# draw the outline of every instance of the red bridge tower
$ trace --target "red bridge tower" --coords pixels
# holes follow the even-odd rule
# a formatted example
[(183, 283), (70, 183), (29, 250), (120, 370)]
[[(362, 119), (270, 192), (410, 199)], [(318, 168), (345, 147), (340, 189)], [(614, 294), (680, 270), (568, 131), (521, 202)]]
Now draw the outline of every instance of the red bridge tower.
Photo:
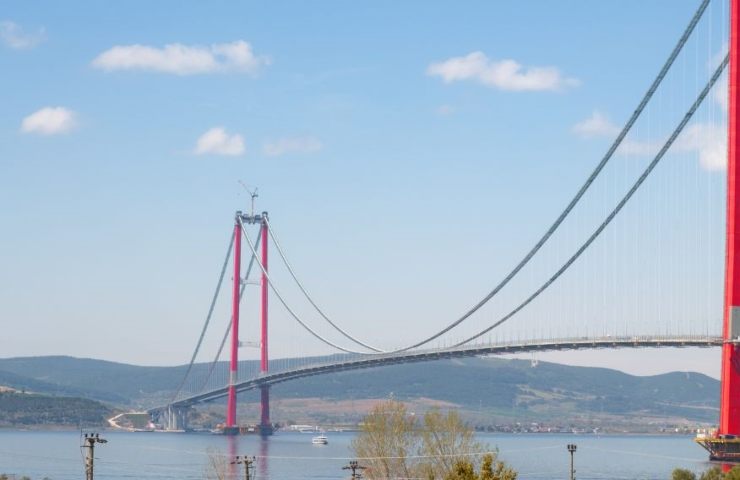
[[(228, 389), (227, 412), (226, 422), (223, 430), (225, 434), (233, 435), (240, 433), (236, 415), (236, 405), (237, 401), (236, 386), (238, 382), (238, 349), (240, 345), (239, 338), (241, 274), (241, 250), (242, 224), (260, 224), (261, 250), (261, 257), (260, 261), (264, 269), (261, 276), (261, 298), (260, 321), (261, 328), (260, 349), (260, 372), (265, 373), (269, 370), (268, 347), (268, 304), (269, 282), (267, 277), (268, 259), (268, 213), (245, 215), (240, 211), (236, 211), (234, 233), (234, 247), (233, 262), (234, 266), (232, 296), (232, 322), (230, 372)], [(261, 416), (259, 428), (262, 435), (270, 435), (274, 432), (270, 419), (269, 396), (269, 386), (262, 386), (260, 390), (261, 396)]]
[(723, 320), (723, 334), (721, 386), (719, 427), (715, 435), (699, 435), (696, 440), (709, 451), (711, 460), (740, 462), (740, 344), (732, 343), (740, 338), (740, 206), (738, 202), (740, 198), (740, 137), (738, 133), (740, 109), (738, 95), (740, 48), (740, 0), (730, 0), (730, 28), (728, 94), (728, 149), (725, 284)]

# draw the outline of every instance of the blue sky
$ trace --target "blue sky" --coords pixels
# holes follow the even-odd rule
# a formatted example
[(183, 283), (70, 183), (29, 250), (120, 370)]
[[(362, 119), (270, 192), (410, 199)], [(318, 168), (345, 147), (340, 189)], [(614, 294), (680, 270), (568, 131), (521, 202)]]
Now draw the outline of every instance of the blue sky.
[[(601, 2), (370, 2), (361, 4), (342, 2), (131, 2), (112, 4), (9, 1), (0, 12), (0, 217), (3, 221), (0, 307), (6, 356), (67, 354), (146, 364), (172, 364), (187, 361), (207, 309), (236, 209), (246, 209), (248, 197), (237, 181), (259, 187), (258, 209), (268, 210), (289, 256), (312, 293), (347, 329), (391, 348), (442, 327), (488, 291), (543, 232), (608, 147), (616, 129), (628, 117), (693, 14), (697, 1)], [(638, 205), (625, 211), (625, 218), (560, 287), (510, 330), (508, 335), (572, 335), (595, 316), (604, 317), (593, 333), (617, 334), (624, 316), (647, 318), (624, 333), (668, 329), (666, 317), (694, 332), (717, 327), (721, 296), (723, 112), (720, 95), (712, 95), (666, 167)], [(725, 45), (727, 1), (715, 0), (675, 69), (606, 178), (568, 228), (499, 305), (504, 312), (556, 266), (622, 193), (710, 75), (709, 66)], [(641, 372), (678, 368), (716, 372), (719, 358), (702, 352), (703, 363), (691, 361), (685, 352), (671, 352), (649, 366), (634, 355), (580, 354), (570, 361), (605, 364)], [(273, 298), (273, 355), (326, 351), (300, 335)], [(324, 328), (291, 288), (284, 270), (274, 272), (286, 295), (317, 328)], [(256, 335), (255, 295), (247, 297), (245, 337)], [(498, 314), (495, 306), (451, 340), (479, 330)], [(225, 296), (218, 312), (218, 330), (229, 319)], [(567, 316), (564, 328), (550, 325)]]

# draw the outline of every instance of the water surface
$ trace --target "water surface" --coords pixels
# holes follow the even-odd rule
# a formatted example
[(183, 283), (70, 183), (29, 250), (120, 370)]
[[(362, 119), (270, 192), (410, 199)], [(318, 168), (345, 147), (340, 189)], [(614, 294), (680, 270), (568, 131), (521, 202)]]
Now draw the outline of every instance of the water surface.
[[(258, 479), (340, 479), (349, 477), (342, 468), (352, 456), (349, 447), (354, 433), (327, 433), (329, 444), (324, 446), (311, 444), (311, 434), (280, 432), (264, 441), (259, 436), (226, 437), (202, 434), (103, 432), (108, 443), (96, 448), (96, 479), (133, 479), (150, 480), (201, 479), (208, 460), (207, 451), (215, 451), (231, 457), (235, 455), (253, 455), (258, 457), (255, 474)], [(569, 459), (566, 444), (575, 443), (578, 448), (575, 458), (578, 479), (669, 479), (672, 470), (678, 466), (700, 472), (710, 466), (702, 449), (687, 436), (616, 436), (529, 434), (480, 434), (479, 439), (499, 449), (501, 457), (519, 472), (519, 479), (567, 479)], [(0, 431), (0, 473), (27, 475), (36, 480), (48, 477), (54, 480), (68, 480), (85, 478), (79, 434), (72, 432), (34, 432)]]

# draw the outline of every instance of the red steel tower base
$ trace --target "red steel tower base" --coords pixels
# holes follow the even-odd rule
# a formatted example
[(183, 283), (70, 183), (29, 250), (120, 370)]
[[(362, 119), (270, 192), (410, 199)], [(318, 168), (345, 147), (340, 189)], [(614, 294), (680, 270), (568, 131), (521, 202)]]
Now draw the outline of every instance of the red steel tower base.
[(740, 0), (731, 0), (728, 93), (729, 97), (728, 128), (728, 163), (726, 245), (725, 288), (723, 323), (723, 334), (721, 387), (719, 428), (716, 432), (697, 436), (696, 441), (709, 451), (711, 460), (734, 462), (740, 462), (740, 346), (732, 342), (740, 339), (740, 230), (740, 206), (738, 202), (740, 198), (740, 170), (738, 160), (740, 152), (740, 136), (738, 132), (740, 109), (738, 102), (738, 63), (740, 51), (740, 38), (738, 29), (740, 22)]
[(269, 386), (260, 386), (261, 400), (261, 420), (259, 428), (260, 434), (264, 436), (272, 435), (274, 433), (274, 429), (271, 423), (270, 418), (270, 413)]

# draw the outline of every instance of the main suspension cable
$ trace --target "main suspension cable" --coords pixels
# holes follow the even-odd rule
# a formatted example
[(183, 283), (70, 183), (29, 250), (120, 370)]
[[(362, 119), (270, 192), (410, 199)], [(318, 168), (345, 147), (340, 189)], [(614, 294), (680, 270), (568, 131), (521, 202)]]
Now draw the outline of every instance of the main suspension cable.
[[(466, 320), (481, 308), (511, 281), (529, 262), (560, 226), (584, 195), (612, 157), (643, 111), (665, 77), (705, 11), (710, 0), (703, 0), (671, 53), (639, 104), (601, 160), (556, 220), (534, 246), (500, 283), (476, 304), (455, 321), (431, 336), (412, 345), (386, 352), (361, 342), (348, 334), (331, 321), (315, 303), (298, 280), (283, 253), (278, 241), (268, 223), (268, 228), (280, 255), (297, 284), (308, 300), (324, 319), (347, 338), (379, 354), (400, 353), (426, 344), (440, 337)], [(614, 217), (642, 183), (662, 157), (665, 152), (663, 148), (633, 187), (596, 231), (551, 279), (515, 309), (493, 325), (466, 340), (455, 345), (459, 346), (481, 336), (509, 319), (533, 300), (552, 283), (582, 254)], [(256, 260), (271, 288), (292, 317), (316, 338), (329, 345), (347, 353), (368, 354), (339, 346), (318, 334), (299, 318), (289, 306), (273, 284), (266, 270), (257, 257), (257, 253), (246, 232), (243, 224), (238, 221), (253, 254), (250, 265)], [(726, 64), (726, 58), (692, 108), (664, 147), (666, 151), (684, 127), (711, 87), (716, 82), (716, 78)], [(229, 331), (226, 332), (214, 364), (218, 361)], [(212, 365), (209, 375), (214, 370)]]
[(719, 78), (729, 62), (729, 54), (727, 54), (683, 118), (663, 146), (633, 185), (602, 223), (571, 257), (537, 290), (518, 306), (495, 323), (471, 337), (450, 347), (455, 348), (463, 345), (489, 332), (508, 320), (534, 300), (553, 283), (571, 266), (602, 232), (616, 216), (639, 188), (657, 165), (688, 123), (711, 89)]
[(481, 308), (490, 300), (521, 271), (555, 232), (580, 200), (612, 157), (645, 108), (672, 65), (693, 31), (696, 25), (702, 16), (710, 0), (703, 0), (668, 58), (642, 99), (638, 106), (600, 162), (589, 176), (573, 198), (551, 226), (519, 263), (515, 266), (503, 280), (481, 300), (456, 320), (435, 334), (421, 341), (393, 352), (401, 352), (421, 346), (441, 336), (457, 326), (467, 319)]
[(335, 324), (323, 311), (315, 302), (306, 290), (303, 285), (297, 277), (291, 265), (287, 259), (275, 233), (274, 232), (271, 225), (265, 217), (265, 222), (268, 228), (269, 233), (284, 264), (295, 282), (303, 294), (314, 308), (328, 323), (345, 337), (350, 340), (368, 349), (378, 353), (384, 353), (382, 350), (367, 344), (357, 339)]
[(208, 311), (205, 321), (193, 353), (183, 378), (172, 397), (172, 401), (174, 402), (181, 391), (191, 371), (203, 341), (211, 319), (222, 284), (233, 247), (234, 241), (234, 236), (231, 235), (225, 258), (221, 269), (219, 278)]
[(367, 352), (355, 351), (336, 344), (325, 338), (309, 327), (290, 307), (273, 283), (265, 267), (259, 259), (256, 249), (252, 243), (240, 218), (236, 218), (240, 226), (245, 239), (252, 253), (252, 257), (260, 268), (271, 289), (291, 316), (305, 329), (312, 335), (324, 343), (343, 352), (358, 354), (367, 354)]
[[(209, 370), (204, 381), (201, 386), (197, 391), (198, 394), (205, 388), (219, 360), (231, 329), (233, 321), (233, 317), (230, 317), (230, 319), (216, 355), (213, 361), (209, 366)], [(253, 267), (254, 257), (252, 257), (248, 265), (243, 282), (240, 287), (239, 298), (240, 303), (246, 287), (247, 283), (252, 267)], [(261, 240), (259, 236), (255, 244), (256, 248), (258, 248)], [(233, 234), (232, 236), (232, 242), (233, 240)]]

